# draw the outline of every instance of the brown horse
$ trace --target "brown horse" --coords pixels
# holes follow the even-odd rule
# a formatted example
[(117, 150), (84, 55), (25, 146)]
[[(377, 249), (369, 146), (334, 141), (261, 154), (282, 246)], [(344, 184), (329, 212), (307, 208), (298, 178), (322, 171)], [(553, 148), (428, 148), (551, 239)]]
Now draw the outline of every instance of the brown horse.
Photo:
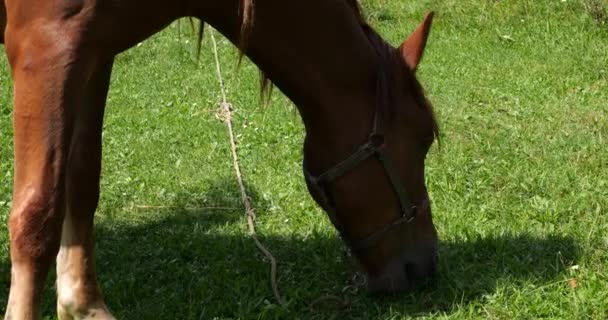
[(415, 76), (430, 28), (432, 15), (428, 15), (418, 29), (397, 49), (388, 45), (363, 20), (355, 0), (318, 0), (296, 1), (274, 0), (228, 0), (137, 1), (131, 0), (6, 0), (0, 7), (0, 30), (5, 30), (3, 39), (14, 82), (14, 136), (15, 158), (14, 192), (9, 224), (10, 231), (11, 283), (6, 319), (35, 319), (40, 317), (39, 306), (46, 277), (55, 259), (57, 270), (57, 306), (60, 319), (112, 318), (98, 288), (94, 263), (93, 217), (99, 198), (102, 121), (114, 56), (152, 35), (180, 17), (195, 17), (213, 26), (241, 48), (272, 82), (296, 104), (306, 128), (304, 173), (311, 195), (325, 210), (367, 275), (369, 288), (376, 293), (403, 291), (435, 272), (437, 260), (437, 236), (432, 221), (424, 174), (424, 158), (438, 132), (432, 111)]

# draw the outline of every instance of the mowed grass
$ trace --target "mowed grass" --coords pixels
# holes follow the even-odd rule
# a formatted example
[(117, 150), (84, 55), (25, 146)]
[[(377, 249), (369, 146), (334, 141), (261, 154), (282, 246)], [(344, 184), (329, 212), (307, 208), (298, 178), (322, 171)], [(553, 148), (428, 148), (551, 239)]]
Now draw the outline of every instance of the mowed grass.
[[(216, 117), (220, 98), (209, 36), (205, 37), (200, 61), (196, 63), (194, 37), (184, 33), (189, 24), (183, 22), (181, 38), (176, 24), (117, 58), (105, 121), (102, 195), (97, 214), (98, 274), (109, 305), (119, 319), (535, 319), (607, 319), (608, 313), (608, 44), (607, 3), (600, 1), (432, 1), (370, 0), (362, 2), (370, 21), (392, 44), (398, 44), (419, 22), (427, 9), (438, 12), (419, 77), (437, 111), (442, 130), (442, 147), (434, 146), (427, 160), (427, 178), (441, 243), (440, 275), (436, 284), (399, 298), (375, 299), (354, 288), (352, 269), (332, 226), (308, 196), (301, 173), (303, 126), (292, 104), (276, 91), (268, 108), (260, 104), (256, 67), (247, 62), (237, 70), (237, 52), (225, 39), (218, 40), (228, 95), (237, 112), (234, 119), (243, 174), (257, 210), (259, 235), (278, 260), (279, 287), (287, 302), (286, 309), (275, 304), (269, 281), (269, 266), (249, 237), (233, 171), (226, 128)], [(13, 173), (10, 75), (4, 56), (0, 60), (0, 219), (6, 222), (11, 199)], [(10, 278), (7, 227), (0, 225), (0, 309), (6, 304)], [(53, 274), (43, 303), (45, 318), (54, 319)], [(342, 296), (344, 303), (328, 301), (311, 307), (312, 302), (324, 295)]]

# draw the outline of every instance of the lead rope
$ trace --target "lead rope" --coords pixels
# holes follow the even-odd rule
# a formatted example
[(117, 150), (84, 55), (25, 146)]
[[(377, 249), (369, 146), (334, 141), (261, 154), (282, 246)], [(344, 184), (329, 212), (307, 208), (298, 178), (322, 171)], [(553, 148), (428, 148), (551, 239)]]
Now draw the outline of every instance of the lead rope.
[(227, 100), (225, 87), (220, 65), (216, 40), (214, 35), (215, 31), (211, 30), (211, 36), (218, 80), (220, 87), (222, 98), (220, 105), (220, 113), (218, 118), (226, 124), (230, 138), (230, 142), (234, 168), (236, 176), (240, 189), (241, 199), (246, 211), (247, 217), (247, 222), (249, 233), (258, 248), (270, 262), (271, 266), (270, 276), (272, 289), (276, 300), (285, 309), (286, 305), (278, 289), (277, 274), (277, 265), (276, 260), (272, 254), (261, 242), (257, 236), (255, 223), (256, 219), (256, 215), (249, 196), (248, 196), (241, 173), (237, 150), (236, 142), (232, 122), (232, 106)]

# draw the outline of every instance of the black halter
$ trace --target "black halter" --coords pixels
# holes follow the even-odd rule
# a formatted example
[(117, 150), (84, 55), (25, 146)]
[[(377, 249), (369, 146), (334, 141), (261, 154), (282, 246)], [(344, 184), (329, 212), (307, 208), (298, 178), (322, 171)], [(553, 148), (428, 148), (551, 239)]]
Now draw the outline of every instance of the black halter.
[[(416, 217), (419, 207), (411, 203), (406, 189), (402, 183), (398, 173), (385, 149), (385, 135), (381, 116), (383, 112), (388, 112), (389, 98), (386, 85), (386, 75), (380, 72), (377, 86), (379, 100), (375, 110), (373, 128), (366, 143), (362, 145), (352, 154), (347, 158), (319, 175), (314, 175), (309, 172), (304, 163), (304, 172), (305, 178), (309, 185), (316, 190), (321, 197), (321, 205), (327, 212), (331, 221), (338, 231), (343, 239), (352, 250), (359, 251), (365, 250), (371, 247), (389, 232), (401, 225), (409, 223)], [(399, 215), (395, 220), (378, 230), (361, 239), (353, 239), (343, 228), (340, 222), (328, 188), (331, 183), (353, 170), (363, 162), (372, 157), (376, 159), (382, 164), (385, 173), (399, 202), (401, 211)], [(425, 197), (420, 206), (428, 206), (428, 198)]]

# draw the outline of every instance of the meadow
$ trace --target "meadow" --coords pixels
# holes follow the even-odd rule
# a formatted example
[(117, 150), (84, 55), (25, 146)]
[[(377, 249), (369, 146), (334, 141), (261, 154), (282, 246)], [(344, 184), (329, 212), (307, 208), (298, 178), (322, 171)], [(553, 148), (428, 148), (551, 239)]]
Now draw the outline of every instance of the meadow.
[[(604, 0), (478, 0), (364, 0), (362, 4), (370, 23), (390, 42), (398, 45), (419, 23), (427, 10), (435, 10), (437, 15), (418, 76), (434, 106), (442, 131), (442, 146), (434, 145), (427, 159), (427, 182), (433, 204), (434, 220), (441, 239), (439, 276), (436, 283), (400, 297), (375, 299), (354, 286), (352, 267), (342, 244), (324, 213), (313, 203), (304, 184), (301, 165), (304, 129), (294, 106), (276, 89), (266, 106), (260, 100), (257, 68), (247, 60), (237, 69), (238, 52), (227, 40), (217, 37), (229, 101), (235, 109), (234, 121), (243, 176), (257, 213), (258, 235), (277, 258), (279, 287), (287, 302), (283, 308), (274, 300), (269, 280), (269, 266), (250, 238), (233, 168), (226, 127), (217, 117), (220, 97), (208, 28), (198, 61), (196, 55), (196, 40), (187, 22), (174, 25), (117, 57), (105, 118), (102, 193), (96, 217), (98, 275), (108, 304), (118, 319), (608, 319), (608, 2)], [(0, 291), (0, 312), (6, 304), (10, 279), (7, 221), (11, 200), (13, 168), (12, 143), (12, 87), (7, 59), (0, 55)], [(46, 319), (55, 319), (54, 275), (50, 275), (42, 308)], [(314, 300), (326, 295), (339, 296), (342, 301), (328, 300), (312, 305)]]

